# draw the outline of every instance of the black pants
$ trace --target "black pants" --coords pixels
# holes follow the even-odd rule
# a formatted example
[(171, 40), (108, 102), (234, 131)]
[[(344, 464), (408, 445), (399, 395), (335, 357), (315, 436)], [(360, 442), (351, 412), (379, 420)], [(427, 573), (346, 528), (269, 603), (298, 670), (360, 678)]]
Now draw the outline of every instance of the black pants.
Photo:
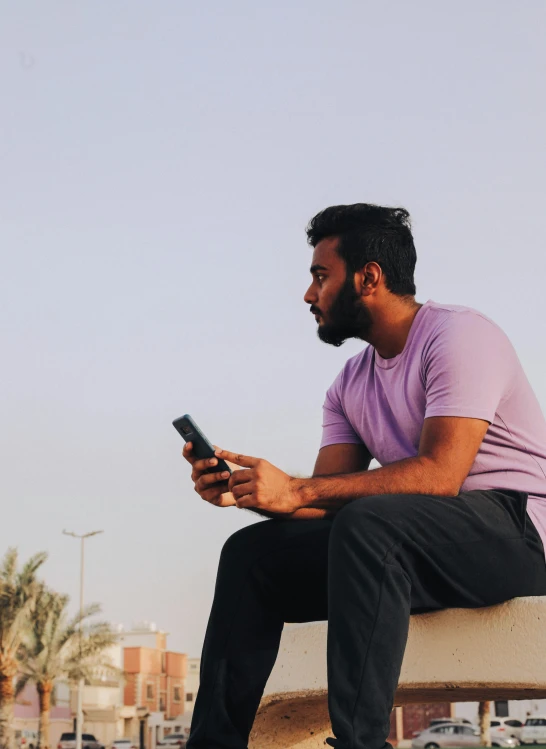
[(493, 605), (519, 596), (546, 595), (546, 566), (542, 542), (526, 511), (527, 495), (508, 491), (470, 491), (453, 498), (424, 495), (386, 495), (363, 498), (346, 505), (333, 518), (321, 520), (267, 520), (242, 529), (229, 538), (222, 551), (213, 605), (204, 643), (201, 666), (201, 683), (196, 702), (188, 749), (245, 749), (265, 684), (276, 659), (283, 623), (328, 620), (328, 664), (329, 710), (337, 749), (383, 749), (389, 733), (391, 712), (407, 638), (410, 614), (453, 607), (473, 608)]

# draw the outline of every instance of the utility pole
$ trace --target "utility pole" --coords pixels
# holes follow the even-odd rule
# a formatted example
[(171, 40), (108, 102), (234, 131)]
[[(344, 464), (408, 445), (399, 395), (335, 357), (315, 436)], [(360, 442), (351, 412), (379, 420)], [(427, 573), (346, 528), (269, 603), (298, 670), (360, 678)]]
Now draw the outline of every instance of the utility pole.
[[(84, 562), (84, 545), (85, 539), (104, 532), (102, 530), (96, 531), (81, 535), (63, 530), (63, 534), (71, 536), (80, 539), (81, 547), (80, 589), (80, 620), (79, 624), (80, 662), (80, 666), (82, 659), (83, 618)], [(76, 749), (82, 749), (83, 715), (83, 698), (84, 680), (81, 676), (78, 683), (77, 704), (77, 720), (76, 743)]]

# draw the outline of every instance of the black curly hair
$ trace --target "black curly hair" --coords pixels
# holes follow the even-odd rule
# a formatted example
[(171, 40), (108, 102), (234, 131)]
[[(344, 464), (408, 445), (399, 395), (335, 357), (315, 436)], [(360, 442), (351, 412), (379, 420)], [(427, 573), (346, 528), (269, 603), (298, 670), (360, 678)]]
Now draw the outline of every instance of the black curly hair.
[(331, 206), (321, 211), (311, 219), (306, 230), (308, 242), (313, 248), (325, 237), (339, 237), (340, 241), (336, 250), (345, 262), (349, 272), (357, 271), (369, 262), (376, 262), (382, 269), (384, 275), (386, 288), (392, 293), (401, 296), (415, 296), (414, 272), (417, 258), (411, 228), (410, 214), (403, 208), (386, 207), (363, 203), (348, 205)]

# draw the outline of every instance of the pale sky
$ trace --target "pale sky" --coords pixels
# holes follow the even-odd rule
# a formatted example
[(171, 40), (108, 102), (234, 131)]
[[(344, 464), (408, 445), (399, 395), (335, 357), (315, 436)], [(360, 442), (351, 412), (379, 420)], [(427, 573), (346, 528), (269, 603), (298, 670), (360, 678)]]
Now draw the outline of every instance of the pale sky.
[(546, 5), (542, 0), (490, 0), (389, 2), (304, 0), (269, 2), (212, 0), (208, 2), (124, 0), (32, 3), (0, 1), (0, 153), (2, 388), (1, 434), (3, 521), (0, 525), (0, 552), (17, 545), (23, 558), (42, 549), (51, 554), (43, 573), (50, 585), (78, 600), (78, 545), (61, 531), (106, 531), (88, 543), (85, 598), (102, 604), (105, 617), (118, 624), (148, 619), (170, 632), (169, 647), (199, 656), (222, 543), (233, 531), (254, 520), (246, 511), (209, 507), (194, 494), (172, 419), (189, 411), (216, 444), (271, 460), (287, 471), (310, 473), (318, 450), (324, 393), (346, 359), (363, 347), (354, 341), (336, 350), (319, 342), (304, 297), (311, 255), (303, 231), (309, 218), (327, 205), (365, 201), (404, 206), (412, 213), (418, 257), (417, 299), (473, 306), (493, 318), (510, 335), (543, 407), (546, 403), (545, 315)]

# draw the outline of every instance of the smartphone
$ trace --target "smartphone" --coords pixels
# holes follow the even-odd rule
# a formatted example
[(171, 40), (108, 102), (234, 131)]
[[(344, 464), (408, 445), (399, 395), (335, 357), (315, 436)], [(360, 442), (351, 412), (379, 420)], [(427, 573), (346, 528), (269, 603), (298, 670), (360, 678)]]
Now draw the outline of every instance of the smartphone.
[[(176, 419), (172, 423), (175, 428), (186, 442), (192, 442), (193, 448), (193, 454), (200, 459), (205, 459), (215, 457), (214, 447), (206, 437), (189, 414), (185, 415)], [(207, 473), (228, 471), (231, 475), (232, 472), (227, 463), (222, 459), (218, 459), (217, 465), (209, 468), (205, 471)]]

